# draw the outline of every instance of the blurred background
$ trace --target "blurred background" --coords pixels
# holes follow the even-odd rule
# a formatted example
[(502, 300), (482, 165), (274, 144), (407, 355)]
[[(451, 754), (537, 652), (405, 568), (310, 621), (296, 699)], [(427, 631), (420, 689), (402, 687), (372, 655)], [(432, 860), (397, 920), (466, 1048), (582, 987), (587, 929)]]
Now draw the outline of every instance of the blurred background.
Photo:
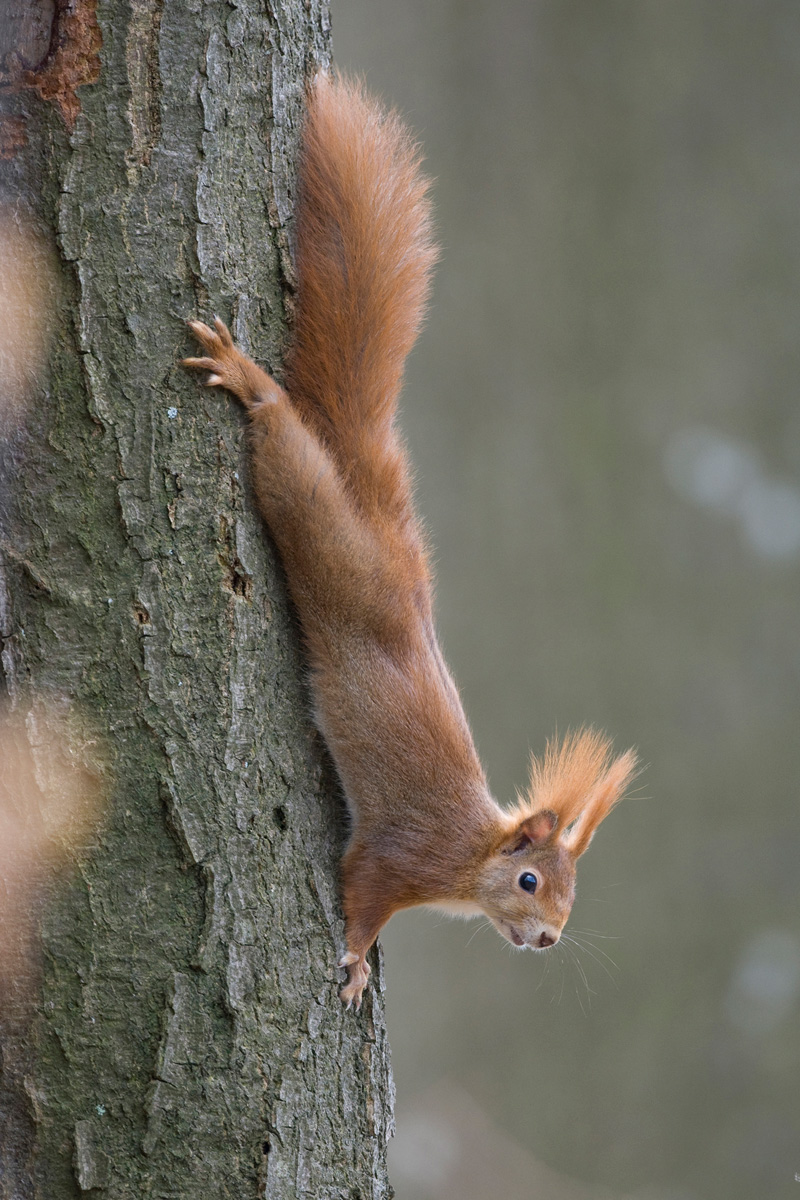
[(418, 473), (418, 497), (437, 551), (439, 626), (496, 795), (507, 800), (526, 779), (528, 757), (555, 730), (590, 721), (637, 748), (648, 765), (640, 792), (606, 821), (582, 864), (571, 929), (583, 946), (520, 956), (489, 931), (420, 911), (395, 918), (385, 934), (389, 1016), (398, 1094), (392, 1173), (399, 1200), (633, 1200), (800, 1199), (800, 842), (798, 685), (800, 681), (800, 4), (780, 0), (333, 0), (336, 59), (404, 112), (423, 143), (435, 189), (442, 254), (430, 320), (410, 365), (402, 417)]

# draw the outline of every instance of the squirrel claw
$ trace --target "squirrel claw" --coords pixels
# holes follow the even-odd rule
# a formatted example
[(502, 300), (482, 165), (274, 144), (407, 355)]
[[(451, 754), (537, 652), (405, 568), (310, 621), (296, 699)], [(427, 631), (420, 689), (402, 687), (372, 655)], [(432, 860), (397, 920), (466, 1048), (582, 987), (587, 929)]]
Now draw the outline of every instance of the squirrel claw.
[(214, 325), (218, 335), (225, 347), (230, 348), (233, 346), (233, 340), (228, 328), (225, 324), (219, 317), (214, 316)]
[(181, 365), (186, 367), (207, 370), (215, 372), (218, 366), (217, 360), (212, 358), (202, 357), (189, 357), (181, 360)]
[(360, 1011), (363, 992), (368, 980), (371, 969), (363, 957), (352, 951), (348, 951), (342, 958), (338, 965), (348, 969), (348, 980), (339, 993), (340, 998), (349, 1010), (355, 1004), (356, 1011)]
[[(191, 319), (186, 322), (188, 326), (205, 351), (219, 358), (223, 358), (235, 350), (232, 337), (226, 325), (216, 316), (214, 320), (215, 329), (200, 321)], [(199, 365), (195, 362), (189, 365)]]
[(339, 997), (344, 1004), (347, 1011), (351, 1010), (354, 1006), (356, 1012), (360, 1012), (362, 999), (363, 984), (357, 988), (352, 984), (348, 984), (340, 990)]
[(215, 337), (214, 333), (206, 323), (193, 319), (189, 319), (187, 324), (194, 334), (203, 344), (212, 343)]

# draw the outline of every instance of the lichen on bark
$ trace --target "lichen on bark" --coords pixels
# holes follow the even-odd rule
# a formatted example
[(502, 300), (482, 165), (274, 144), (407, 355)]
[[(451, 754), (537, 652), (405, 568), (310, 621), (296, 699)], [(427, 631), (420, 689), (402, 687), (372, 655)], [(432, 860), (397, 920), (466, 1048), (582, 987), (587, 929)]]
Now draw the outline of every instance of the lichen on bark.
[(61, 267), (49, 366), (20, 429), (6, 435), (0, 498), (0, 616), (6, 689), (22, 711), (39, 696), (67, 697), (105, 737), (114, 778), (108, 819), (67, 884), (52, 884), (44, 919), (42, 996), (33, 1025), (24, 1030), (6, 1013), (1, 1102), (12, 1135), (0, 1149), (0, 1195), (57, 1199), (81, 1195), (366, 1198), (389, 1196), (384, 1152), (392, 1121), (392, 1090), (381, 996), (381, 969), (360, 1016), (341, 1010), (336, 965), (343, 929), (336, 886), (344, 815), (329, 761), (310, 720), (301, 649), (275, 557), (251, 503), (241, 417), (228, 399), (203, 391), (175, 365), (188, 348), (184, 319), (217, 311), (231, 322), (239, 342), (276, 370), (285, 344), (294, 178), (305, 74), (329, 57), (329, 22), (324, 0), (210, 2), (99, 0), (97, 12), (103, 43), (100, 79), (82, 90), (73, 134), (32, 95), (23, 97), (29, 144), (3, 169), (0, 198), (55, 236)]

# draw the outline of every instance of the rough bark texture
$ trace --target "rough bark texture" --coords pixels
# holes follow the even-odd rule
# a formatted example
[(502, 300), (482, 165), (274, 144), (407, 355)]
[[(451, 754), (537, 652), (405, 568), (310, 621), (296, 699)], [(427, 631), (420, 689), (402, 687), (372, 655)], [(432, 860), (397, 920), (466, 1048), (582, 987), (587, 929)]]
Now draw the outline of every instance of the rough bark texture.
[(28, 88), (11, 98), (13, 122), (26, 124), (27, 147), (3, 164), (1, 200), (57, 238), (60, 283), (50, 367), (23, 429), (5, 437), (0, 488), (0, 629), (6, 690), (23, 713), (45, 698), (74, 703), (107, 737), (113, 773), (110, 813), (95, 846), (67, 885), (54, 886), (45, 912), (42, 999), (27, 1031), (6, 1011), (2, 1061), (0, 1197), (54, 1199), (81, 1196), (373, 1198), (389, 1196), (384, 1163), (393, 1096), (378, 971), (360, 1016), (343, 1010), (337, 996), (343, 928), (336, 889), (344, 816), (322, 743), (310, 725), (300, 649), (274, 555), (251, 503), (240, 414), (229, 399), (200, 389), (175, 363), (189, 348), (184, 318), (218, 312), (231, 322), (238, 342), (275, 370), (286, 338), (285, 297), (291, 288), (290, 233), (303, 75), (330, 53), (326, 0), (98, 0), (96, 15), (102, 39), (100, 79), (75, 89), (80, 106), (71, 135), (60, 110)]

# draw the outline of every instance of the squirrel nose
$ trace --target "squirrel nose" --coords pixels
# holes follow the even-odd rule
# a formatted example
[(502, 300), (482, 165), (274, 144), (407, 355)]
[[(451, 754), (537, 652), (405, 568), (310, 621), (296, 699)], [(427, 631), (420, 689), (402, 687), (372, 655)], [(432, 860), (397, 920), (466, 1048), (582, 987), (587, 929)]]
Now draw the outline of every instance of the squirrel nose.
[(542, 933), (539, 938), (537, 944), (538, 948), (546, 948), (554, 945), (557, 940), (558, 939), (551, 936), (546, 933)]

